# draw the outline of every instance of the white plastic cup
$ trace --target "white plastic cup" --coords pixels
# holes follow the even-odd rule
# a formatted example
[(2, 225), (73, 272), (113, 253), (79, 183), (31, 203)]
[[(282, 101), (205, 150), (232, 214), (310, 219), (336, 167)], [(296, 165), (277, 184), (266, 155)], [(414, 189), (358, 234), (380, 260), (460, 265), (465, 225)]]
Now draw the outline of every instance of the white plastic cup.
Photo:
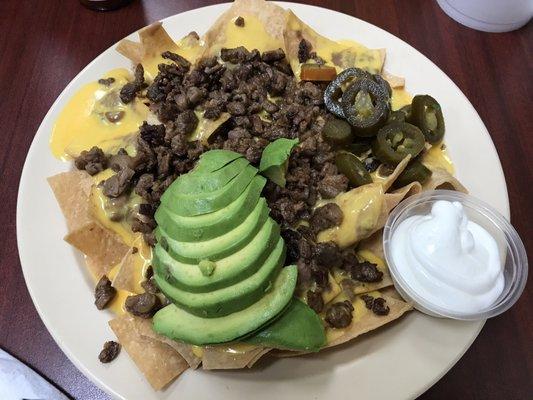
[(453, 19), (461, 24), (474, 29), (487, 32), (507, 32), (518, 29), (527, 24), (533, 16), (533, 0), (436, 0), (443, 11)]
[[(445, 190), (436, 190), (422, 193), (408, 198), (400, 203), (390, 214), (384, 228), (383, 239), (383, 246), (385, 258), (391, 274), (395, 287), (402, 297), (420, 311), (431, 316), (451, 318), (461, 320), (483, 320), (500, 314), (506, 311), (516, 302), (522, 293), (526, 284), (528, 272), (528, 261), (525, 248), (517, 232), (512, 226), (502, 215), (489, 205), (470, 195), (455, 191)], [(504, 277), (504, 289), (496, 301), (485, 309), (470, 313), (460, 313), (432, 303), (426, 299), (405, 281), (396, 267), (391, 252), (390, 243), (397, 226), (406, 219), (414, 215), (428, 215), (433, 204), (439, 200), (456, 201), (461, 203), (468, 219), (478, 224), (491, 234), (497, 242), (500, 252)]]

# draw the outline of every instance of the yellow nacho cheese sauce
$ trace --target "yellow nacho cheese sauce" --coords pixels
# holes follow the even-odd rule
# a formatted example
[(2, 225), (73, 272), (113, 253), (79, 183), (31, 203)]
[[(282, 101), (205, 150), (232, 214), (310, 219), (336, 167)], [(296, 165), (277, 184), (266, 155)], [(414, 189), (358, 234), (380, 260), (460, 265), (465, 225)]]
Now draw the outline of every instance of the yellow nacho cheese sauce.
[(343, 193), (338, 196), (334, 200), (343, 211), (343, 220), (340, 225), (320, 232), (317, 237), (317, 242), (323, 242), (334, 241), (341, 247), (345, 247), (356, 242), (365, 235), (366, 232), (373, 229), (382, 211), (383, 195), (383, 187), (379, 184), (369, 184), (359, 187), (358, 189)]
[[(345, 328), (331, 328), (326, 325), (326, 335), (327, 343), (330, 343), (339, 338), (349, 331), (351, 326), (358, 323), (365, 318), (368, 314), (372, 312), (366, 308), (365, 302), (358, 296), (351, 302), (354, 308), (352, 313), (353, 317), (351, 324)], [(333, 300), (336, 302), (341, 302), (346, 300), (350, 301), (347, 296), (343, 292)], [(374, 297), (380, 297), (381, 295), (379, 291), (373, 291), (364, 294)]]
[(256, 49), (262, 52), (284, 47), (283, 41), (268, 34), (263, 23), (257, 17), (250, 15), (243, 15), (245, 22), (244, 26), (240, 27), (234, 24), (236, 18), (228, 22), (225, 29), (225, 40), (220, 46), (220, 48), (234, 48), (242, 46), (249, 50)]
[[(98, 184), (102, 181), (112, 176), (114, 173), (111, 169), (107, 169), (94, 176), (95, 184), (92, 189), (90, 198), (91, 202), (93, 215), (101, 225), (118, 235), (127, 246), (138, 249), (135, 253), (127, 254), (126, 258), (113, 267), (107, 276), (112, 282), (122, 266), (122, 262), (127, 262), (132, 263), (132, 271), (134, 275), (134, 292), (130, 292), (125, 290), (117, 290), (117, 293), (109, 307), (114, 313), (121, 314), (125, 313), (124, 304), (127, 297), (134, 294), (139, 294), (145, 292), (140, 283), (144, 280), (145, 272), (151, 264), (152, 256), (152, 251), (151, 247), (147, 245), (143, 239), (142, 234), (131, 231), (131, 225), (124, 220), (116, 222), (110, 219), (107, 205), (109, 201), (102, 191)], [(140, 197), (132, 195), (128, 202), (128, 207), (132, 208), (140, 203)]]
[[(119, 93), (122, 86), (133, 79), (130, 71), (122, 68), (109, 71), (103, 78), (113, 77), (116, 81), (108, 86), (96, 82), (88, 83), (76, 92), (61, 112), (54, 125), (50, 141), (50, 147), (54, 156), (63, 160), (67, 160), (77, 156), (84, 150), (88, 150), (95, 145), (107, 152), (111, 152), (120, 148), (130, 135), (137, 131), (138, 127), (148, 117), (148, 108), (137, 98), (129, 104), (124, 104), (120, 101)], [(121, 112), (122, 116), (117, 122), (111, 122), (105, 114), (110, 115)]]

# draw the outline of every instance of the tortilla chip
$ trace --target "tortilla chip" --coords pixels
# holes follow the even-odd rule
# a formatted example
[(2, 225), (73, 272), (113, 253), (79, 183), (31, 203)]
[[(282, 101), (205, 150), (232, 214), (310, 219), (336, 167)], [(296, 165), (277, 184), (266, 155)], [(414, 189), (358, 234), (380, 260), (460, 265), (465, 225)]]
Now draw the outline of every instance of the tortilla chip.
[(127, 252), (129, 247), (125, 245), (118, 235), (104, 228), (98, 222), (93, 221), (78, 229), (67, 234), (63, 239), (90, 258), (96, 265), (101, 265), (105, 273), (109, 272), (124, 256)]
[(91, 211), (90, 194), (94, 179), (84, 171), (70, 171), (50, 177), (48, 181), (66, 219), (69, 232), (63, 239), (90, 258), (89, 270), (97, 273), (96, 278), (106, 273), (123, 258), (129, 249), (117, 235), (101, 226), (93, 216)]
[[(381, 292), (370, 292), (375, 297), (380, 296), (386, 300), (387, 305), (390, 309), (389, 314), (385, 316), (380, 316), (375, 314), (364, 305), (364, 301), (358, 296), (355, 302), (354, 318), (352, 322), (348, 327), (338, 330), (331, 328), (326, 328), (328, 343), (323, 349), (333, 347), (347, 342), (365, 333), (369, 332), (387, 324), (400, 317), (408, 311), (412, 309), (411, 305), (394, 297), (388, 296)], [(291, 357), (307, 354), (310, 352), (276, 351), (274, 355), (278, 357)], [(339, 302), (345, 298), (339, 299)]]
[(138, 64), (142, 64), (149, 78), (154, 79), (158, 72), (158, 64), (170, 62), (161, 57), (162, 52), (169, 51), (181, 55), (186, 58), (189, 62), (194, 63), (202, 51), (202, 46), (197, 36), (191, 33), (183, 38), (177, 43), (171, 38), (163, 27), (161, 22), (156, 22), (138, 31), (139, 38), (140, 42), (136, 42), (126, 39), (121, 40), (116, 48), (117, 52), (131, 60), (134, 65)]
[(383, 229), (381, 229), (359, 243), (357, 249), (360, 251), (369, 251), (375, 255), (383, 260), (385, 259), (384, 255), (383, 246)]
[(385, 316), (380, 316), (373, 313), (372, 311), (365, 308), (368, 311), (361, 320), (354, 320), (350, 326), (344, 329), (345, 333), (328, 343), (326, 347), (329, 348), (349, 341), (363, 334), (376, 329), (402, 316), (406, 312), (412, 309), (412, 306), (400, 300), (383, 295), (390, 310), (389, 314)]
[[(281, 7), (273, 3), (262, 0), (235, 0), (230, 9), (223, 13), (206, 33), (203, 38), (205, 43), (205, 50), (203, 56), (208, 56), (219, 55), (220, 48), (234, 48), (239, 46), (243, 46), (249, 50), (257, 49), (261, 52), (283, 48), (283, 33), (287, 11)], [(244, 27), (235, 27), (234, 20), (239, 16), (244, 18)]]
[(160, 341), (141, 336), (137, 330), (139, 326), (150, 321), (126, 314), (109, 321), (109, 325), (116, 335), (120, 343), (146, 378), (154, 390), (161, 390), (169, 384), (189, 367), (186, 361), (171, 347)]
[[(218, 346), (206, 346), (203, 348), (202, 363), (202, 368), (207, 370), (220, 369), (238, 369), (246, 367), (251, 363), (252, 364), (260, 358), (266, 348), (260, 346), (244, 345), (245, 346), (243, 350), (240, 349), (233, 352), (230, 345), (220, 345)], [(230, 351), (228, 351), (228, 347), (230, 347)]]
[(136, 257), (133, 253), (133, 248), (130, 248), (120, 263), (118, 270), (111, 283), (115, 289), (123, 290), (134, 293), (138, 291), (138, 285), (136, 281), (136, 277), (138, 276), (136, 262)]
[(149, 339), (163, 343), (171, 347), (178, 352), (192, 369), (196, 369), (200, 365), (201, 361), (192, 351), (192, 346), (178, 341), (175, 341), (157, 333), (153, 330), (152, 321), (151, 319), (137, 319), (137, 323), (135, 325), (135, 329), (140, 336), (145, 339)]
[(361, 68), (375, 74), (381, 72), (385, 59), (385, 49), (369, 49), (362, 45), (351, 41), (336, 42), (320, 35), (309, 26), (302, 21), (293, 13), (289, 10), (287, 16), (287, 23), (283, 34), (287, 58), (290, 64), (296, 78), (299, 79), (301, 65), (298, 58), (299, 45), (302, 39), (306, 40), (312, 45), (311, 49), (329, 65), (335, 66), (338, 72), (348, 68), (355, 67)]
[(89, 197), (93, 183), (92, 177), (84, 171), (69, 171), (49, 177), (47, 180), (54, 194), (64, 216), (69, 231), (75, 230), (93, 221), (90, 209)]
[(411, 184), (390, 193), (385, 193), (382, 184), (378, 183), (374, 183), (361, 186), (339, 195), (332, 200), (343, 210), (344, 217), (342, 222), (339, 226), (327, 229), (318, 233), (317, 238), (318, 242), (334, 241), (342, 248), (348, 247), (370, 236), (375, 232), (383, 228), (390, 212), (402, 199), (410, 195), (420, 192), (421, 186), (417, 181)]
[(405, 78), (397, 76), (391, 74), (385, 70), (383, 70), (382, 73), (383, 78), (386, 80), (393, 89), (402, 88), (405, 86)]
[(384, 296), (403, 301), (404, 302), (406, 302), (402, 297), (398, 291), (396, 290), (394, 286), (390, 286), (379, 291)]
[(260, 352), (246, 365), (248, 368), (252, 368), (259, 360), (261, 358), (272, 350), (271, 348), (265, 348)]
[[(357, 249), (357, 255), (370, 263), (376, 264), (379, 271), (383, 273), (382, 279), (378, 282), (362, 282), (349, 279), (345, 271), (338, 269), (334, 269), (334, 276), (345, 294), (346, 294), (351, 298), (355, 295), (363, 294), (372, 291), (380, 290), (390, 286), (393, 284), (388, 267), (384, 259), (385, 258), (379, 255), (382, 253), (382, 249), (376, 253), (368, 249), (359, 246)], [(337, 299), (332, 299), (329, 301), (333, 301)], [(347, 280), (347, 284), (343, 282)]]
[(448, 190), (453, 190), (465, 193), (468, 193), (468, 190), (454, 177), (450, 173), (443, 169), (439, 168), (432, 169), (431, 166), (432, 174), (429, 180), (422, 186), (422, 190), (426, 191), (431, 190), (443, 189)]
[(384, 181), (380, 182), (383, 186), (385, 191), (388, 191), (390, 187), (391, 187), (398, 177), (404, 170), (407, 166), (410, 160), (411, 160), (411, 156), (409, 153), (395, 168), (393, 172), (388, 176), (386, 178)]

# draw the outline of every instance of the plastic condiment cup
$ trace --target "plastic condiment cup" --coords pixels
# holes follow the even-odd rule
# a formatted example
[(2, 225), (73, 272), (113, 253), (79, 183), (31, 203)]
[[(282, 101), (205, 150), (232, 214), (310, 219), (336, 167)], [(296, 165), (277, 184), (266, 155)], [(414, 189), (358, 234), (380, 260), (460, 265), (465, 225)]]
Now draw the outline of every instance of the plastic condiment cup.
[[(408, 198), (400, 203), (390, 214), (384, 228), (383, 239), (383, 247), (385, 256), (395, 287), (405, 300), (412, 304), (416, 309), (431, 316), (451, 318), (461, 320), (483, 320), (500, 314), (506, 311), (518, 300), (524, 289), (527, 280), (528, 270), (528, 264), (527, 255), (523, 243), (515, 229), (501, 214), (492, 207), (470, 195), (459, 192), (447, 190), (436, 190), (422, 193)], [(432, 303), (424, 298), (411, 287), (398, 270), (395, 265), (391, 250), (391, 241), (396, 229), (402, 221), (412, 216), (429, 214), (434, 203), (439, 200), (456, 201), (461, 203), (468, 219), (478, 224), (490, 233), (498, 244), (505, 282), (503, 290), (498, 298), (493, 304), (486, 308), (473, 313), (460, 313)]]

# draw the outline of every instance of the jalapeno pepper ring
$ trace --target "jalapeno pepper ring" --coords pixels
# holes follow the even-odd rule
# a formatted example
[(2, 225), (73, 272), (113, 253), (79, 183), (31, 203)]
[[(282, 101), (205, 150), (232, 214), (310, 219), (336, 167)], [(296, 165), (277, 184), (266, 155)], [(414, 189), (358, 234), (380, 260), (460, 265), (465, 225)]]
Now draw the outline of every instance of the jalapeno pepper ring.
[(342, 108), (346, 119), (354, 128), (355, 135), (366, 137), (374, 136), (380, 127), (384, 125), (387, 120), (390, 111), (388, 94), (384, 88), (374, 81), (370, 79), (363, 78), (354, 82), (350, 86), (343, 94), (341, 102)]
[(376, 138), (372, 144), (372, 151), (375, 157), (376, 157), (385, 164), (396, 165), (402, 161), (409, 154), (414, 158), (422, 151), (425, 145), (425, 140), (424, 136), (419, 128), (406, 122), (395, 122), (382, 127), (379, 131)]
[(422, 184), (426, 182), (432, 175), (432, 171), (425, 167), (421, 162), (417, 160), (411, 161), (397, 178), (394, 183), (392, 188), (399, 188), (407, 185), (413, 182), (418, 182)]
[(324, 93), (324, 102), (328, 110), (335, 115), (339, 117), (345, 117), (340, 103), (338, 100), (342, 95), (342, 85), (351, 78), (359, 79), (372, 77), (369, 73), (359, 68), (348, 68), (341, 72), (327, 87)]
[(345, 175), (348, 179), (352, 187), (356, 187), (371, 183), (372, 183), (372, 179), (369, 173), (362, 162), (353, 154), (349, 152), (345, 151), (340, 151), (336, 153), (335, 159), (335, 163), (339, 172)]
[(445, 130), (444, 120), (440, 104), (432, 97), (428, 95), (418, 95), (413, 98), (410, 115), (408, 121), (419, 128), (425, 136), (427, 142), (434, 144), (442, 140)]

